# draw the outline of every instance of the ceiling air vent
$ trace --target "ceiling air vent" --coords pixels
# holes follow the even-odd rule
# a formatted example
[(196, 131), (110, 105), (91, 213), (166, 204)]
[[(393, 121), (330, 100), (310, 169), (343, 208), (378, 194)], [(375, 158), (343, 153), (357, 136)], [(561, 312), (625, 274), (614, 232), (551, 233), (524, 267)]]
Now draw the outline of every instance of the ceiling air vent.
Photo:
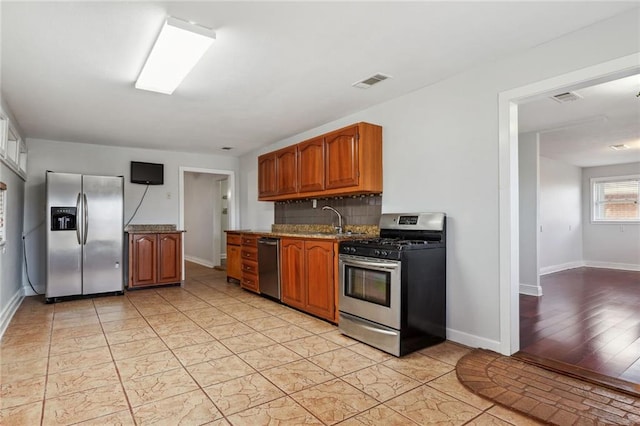
[(391, 78), (391, 76), (379, 73), (365, 79), (352, 84), (354, 87), (366, 89), (376, 84), (389, 78)]
[(552, 99), (559, 103), (561, 103), (572, 102), (582, 98), (583, 97), (574, 92), (565, 92), (552, 96), (551, 99)]

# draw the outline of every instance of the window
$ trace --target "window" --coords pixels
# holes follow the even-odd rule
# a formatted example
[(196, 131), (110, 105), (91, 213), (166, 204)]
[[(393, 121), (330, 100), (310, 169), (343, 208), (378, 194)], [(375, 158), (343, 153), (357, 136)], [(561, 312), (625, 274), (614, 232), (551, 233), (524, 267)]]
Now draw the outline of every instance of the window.
[(592, 187), (592, 218), (594, 222), (640, 222), (640, 209), (639, 205), (640, 191), (640, 175), (635, 175), (631, 176), (627, 176), (600, 178), (591, 179)]
[(6, 193), (7, 185), (0, 181), (0, 246), (5, 244), (5, 222), (6, 206), (5, 202), (6, 198)]

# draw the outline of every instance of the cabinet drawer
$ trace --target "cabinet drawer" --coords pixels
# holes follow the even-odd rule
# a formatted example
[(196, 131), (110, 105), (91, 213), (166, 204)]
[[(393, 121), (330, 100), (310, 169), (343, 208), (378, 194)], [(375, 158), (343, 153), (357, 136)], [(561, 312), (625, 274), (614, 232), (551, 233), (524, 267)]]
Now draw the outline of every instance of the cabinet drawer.
[(241, 245), (242, 241), (242, 236), (238, 234), (227, 234), (227, 244), (234, 245)]
[(252, 291), (257, 292), (259, 291), (258, 278), (256, 275), (244, 273), (241, 280), (241, 287)]
[(243, 247), (243, 248), (241, 252), (241, 256), (243, 260), (249, 260), (257, 262), (258, 258), (258, 254), (256, 249), (248, 249)]
[(242, 235), (242, 245), (245, 246), (256, 247), (257, 249), (257, 236), (246, 235)]
[(243, 260), (242, 263), (241, 270), (242, 268), (243, 277), (245, 273), (256, 274), (258, 273), (258, 266), (257, 262)]

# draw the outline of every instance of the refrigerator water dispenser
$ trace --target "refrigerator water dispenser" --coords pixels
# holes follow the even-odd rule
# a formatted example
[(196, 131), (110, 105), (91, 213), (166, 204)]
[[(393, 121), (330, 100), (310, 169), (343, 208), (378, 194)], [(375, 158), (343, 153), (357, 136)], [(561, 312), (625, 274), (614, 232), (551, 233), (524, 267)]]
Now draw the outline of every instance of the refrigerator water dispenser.
[(55, 231), (76, 230), (77, 226), (76, 222), (77, 212), (76, 207), (51, 207), (51, 231)]

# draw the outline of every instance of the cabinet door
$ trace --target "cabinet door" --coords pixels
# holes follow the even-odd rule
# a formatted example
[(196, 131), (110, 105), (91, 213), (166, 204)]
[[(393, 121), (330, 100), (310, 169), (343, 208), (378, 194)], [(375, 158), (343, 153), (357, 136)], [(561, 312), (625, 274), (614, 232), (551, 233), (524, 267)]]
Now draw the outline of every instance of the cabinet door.
[(357, 126), (353, 126), (327, 135), (325, 139), (325, 156), (326, 154), (325, 169), (326, 189), (332, 189), (353, 186), (357, 186), (359, 182), (358, 145), (358, 130)]
[(320, 137), (298, 144), (298, 180), (299, 192), (321, 191), (325, 189), (325, 158), (324, 137)]
[(305, 242), (305, 249), (304, 253), (306, 266), (305, 273), (305, 281), (307, 285), (306, 310), (313, 314), (327, 319), (333, 321), (335, 311), (334, 288), (334, 259), (333, 242), (309, 240)]
[(130, 257), (131, 255), (130, 266), (130, 281), (129, 285), (133, 287), (137, 286), (154, 285), (157, 279), (157, 239), (155, 234), (132, 234), (131, 238)]
[(227, 279), (232, 278), (240, 280), (241, 278), (241, 250), (240, 246), (228, 244), (227, 247)]
[(304, 280), (305, 276), (304, 267), (304, 243), (302, 240), (288, 239), (281, 239), (281, 294), (283, 303), (302, 309), (304, 309), (306, 296)]
[(269, 153), (258, 157), (258, 197), (272, 196), (277, 193), (276, 180), (276, 162), (275, 153)]
[(182, 235), (179, 233), (172, 233), (168, 234), (158, 234), (158, 260), (159, 264), (158, 283), (173, 283), (180, 282), (182, 273), (181, 269), (182, 265), (181, 256), (181, 239)]
[(277, 195), (289, 194), (296, 193), (298, 188), (297, 181), (297, 146), (293, 146), (276, 152), (276, 191)]

